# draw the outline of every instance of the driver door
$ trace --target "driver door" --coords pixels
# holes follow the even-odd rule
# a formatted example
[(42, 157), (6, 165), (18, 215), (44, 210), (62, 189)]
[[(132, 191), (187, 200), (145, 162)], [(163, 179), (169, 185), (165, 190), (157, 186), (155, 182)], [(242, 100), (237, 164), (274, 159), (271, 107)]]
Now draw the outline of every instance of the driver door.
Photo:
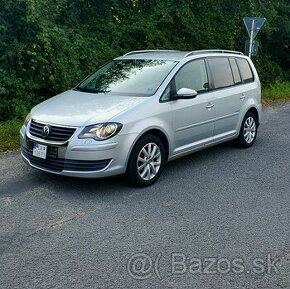
[(204, 59), (197, 59), (199, 60), (194, 60), (184, 65), (175, 76), (172, 85), (174, 95), (180, 88), (187, 88), (196, 90), (198, 94), (195, 98), (189, 99), (180, 99), (172, 101), (171, 106), (172, 104), (173, 127), (174, 131), (174, 154), (178, 154), (197, 148), (201, 147), (213, 141), (214, 122), (215, 118), (214, 101), (213, 93), (208, 92), (209, 85), (206, 67)]

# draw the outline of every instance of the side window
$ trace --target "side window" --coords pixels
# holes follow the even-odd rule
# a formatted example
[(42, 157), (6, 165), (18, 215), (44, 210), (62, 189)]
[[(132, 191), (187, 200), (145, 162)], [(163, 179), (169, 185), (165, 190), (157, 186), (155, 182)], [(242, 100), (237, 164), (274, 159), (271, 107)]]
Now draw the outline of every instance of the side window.
[(234, 58), (231, 58), (229, 59), (233, 75), (234, 79), (234, 83), (237, 84), (241, 84), (242, 82), (239, 70), (236, 62)]
[(219, 88), (228, 87), (234, 85), (233, 75), (231, 69), (230, 64), (228, 58), (222, 57), (217, 57), (213, 58), (210, 58), (207, 60), (212, 74), (214, 85), (215, 88)]
[(208, 83), (208, 79), (205, 65), (205, 61), (202, 59), (198, 60), (195, 60), (184, 65), (175, 76), (175, 81), (176, 91), (177, 91), (182, 88), (186, 88), (193, 89), (200, 93), (201, 92), (207, 91), (209, 86)]
[(252, 82), (254, 81), (254, 77), (251, 69), (249, 64), (247, 60), (242, 58), (238, 58), (236, 59), (242, 78), (243, 82), (246, 83)]

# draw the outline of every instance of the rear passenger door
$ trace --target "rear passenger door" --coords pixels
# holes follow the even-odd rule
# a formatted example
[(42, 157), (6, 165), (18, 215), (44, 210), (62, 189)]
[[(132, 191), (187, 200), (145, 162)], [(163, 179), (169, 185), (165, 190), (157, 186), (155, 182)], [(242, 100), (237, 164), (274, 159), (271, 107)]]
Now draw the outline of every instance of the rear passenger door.
[(239, 114), (244, 103), (245, 95), (241, 91), (240, 86), (242, 82), (236, 61), (234, 57), (214, 57), (206, 59), (210, 71), (212, 91), (215, 98), (214, 102), (216, 115), (214, 131), (214, 141), (222, 140), (235, 135), (237, 131), (237, 124), (239, 120)]

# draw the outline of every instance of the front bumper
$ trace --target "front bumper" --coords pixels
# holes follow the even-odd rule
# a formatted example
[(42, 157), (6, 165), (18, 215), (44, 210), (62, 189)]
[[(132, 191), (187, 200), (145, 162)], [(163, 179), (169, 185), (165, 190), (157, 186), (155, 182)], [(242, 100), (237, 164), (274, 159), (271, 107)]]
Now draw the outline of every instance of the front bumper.
[[(24, 161), (32, 167), (43, 171), (55, 174), (74, 177), (89, 178), (99, 178), (122, 174), (126, 172), (126, 167), (132, 144), (137, 135), (133, 134), (125, 135), (118, 135), (106, 141), (99, 142), (92, 139), (78, 139), (79, 132), (83, 129), (78, 129), (67, 143), (62, 145), (52, 144), (48, 141), (33, 138), (28, 132), (28, 127), (23, 126), (20, 131), (21, 154)], [(32, 156), (31, 142), (47, 145), (50, 148), (57, 148), (58, 153), (56, 157), (48, 156), (45, 160)]]

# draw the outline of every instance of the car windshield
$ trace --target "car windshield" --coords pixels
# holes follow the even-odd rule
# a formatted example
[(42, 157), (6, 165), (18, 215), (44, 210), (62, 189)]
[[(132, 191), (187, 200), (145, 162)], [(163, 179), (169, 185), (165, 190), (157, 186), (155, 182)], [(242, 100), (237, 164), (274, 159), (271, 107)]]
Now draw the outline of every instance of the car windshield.
[(101, 93), (131, 96), (149, 96), (153, 95), (176, 64), (177, 62), (173, 61), (157, 60), (114, 60), (105, 65), (98, 70), (82, 82), (76, 89), (84, 92)]

